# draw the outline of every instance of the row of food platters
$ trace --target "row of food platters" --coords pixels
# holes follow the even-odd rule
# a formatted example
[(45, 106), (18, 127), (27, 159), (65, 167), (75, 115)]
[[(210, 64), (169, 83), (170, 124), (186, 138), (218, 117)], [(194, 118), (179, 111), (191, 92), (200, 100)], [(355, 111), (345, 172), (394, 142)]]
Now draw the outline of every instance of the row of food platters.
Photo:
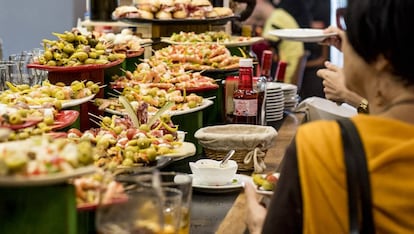
[(240, 18), (234, 14), (231, 8), (225, 7), (213, 7), (210, 1), (206, 0), (140, 0), (134, 5), (125, 5), (117, 7), (112, 14), (112, 19), (119, 20), (126, 22), (139, 23), (173, 24), (181, 23), (186, 24), (198, 24), (202, 23), (219, 24), (224, 24), (233, 19)]
[(223, 31), (208, 31), (203, 33), (187, 32), (182, 31), (175, 33), (168, 37), (161, 37), (161, 41), (170, 44), (186, 45), (187, 44), (219, 44), (227, 47), (244, 46), (248, 46), (262, 41), (265, 39), (262, 37), (256, 37), (236, 36), (232, 36), (227, 33)]

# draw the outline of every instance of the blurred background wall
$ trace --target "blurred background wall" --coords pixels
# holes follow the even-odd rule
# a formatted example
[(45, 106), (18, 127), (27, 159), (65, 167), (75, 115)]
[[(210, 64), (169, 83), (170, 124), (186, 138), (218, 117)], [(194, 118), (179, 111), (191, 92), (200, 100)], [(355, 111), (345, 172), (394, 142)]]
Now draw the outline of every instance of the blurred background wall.
[(43, 38), (55, 39), (51, 32), (62, 32), (66, 30), (70, 30), (76, 23), (79, 17), (83, 18), (86, 4), (85, 0), (0, 0), (0, 37), (3, 42), (3, 59), (6, 59), (8, 55), (35, 48), (41, 47), (41, 42)]

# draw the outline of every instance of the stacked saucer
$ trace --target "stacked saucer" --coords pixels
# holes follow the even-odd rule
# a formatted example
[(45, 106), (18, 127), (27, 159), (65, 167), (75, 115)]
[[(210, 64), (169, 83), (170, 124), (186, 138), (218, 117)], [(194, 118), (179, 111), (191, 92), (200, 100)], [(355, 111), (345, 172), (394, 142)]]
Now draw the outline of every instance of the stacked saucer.
[(270, 82), (269, 81), (266, 85), (266, 106), (265, 110), (266, 122), (269, 122), (281, 120), (283, 118), (284, 102), (284, 96), (280, 83)]
[(299, 100), (299, 97), (297, 93), (297, 86), (292, 84), (284, 83), (280, 83), (284, 98), (284, 110), (288, 111), (292, 111), (297, 105)]

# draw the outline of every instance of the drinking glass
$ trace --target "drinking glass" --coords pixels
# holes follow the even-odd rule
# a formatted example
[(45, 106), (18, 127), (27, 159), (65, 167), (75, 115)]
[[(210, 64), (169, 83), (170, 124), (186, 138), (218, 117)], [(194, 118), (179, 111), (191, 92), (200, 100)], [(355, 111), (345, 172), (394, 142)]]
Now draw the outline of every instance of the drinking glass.
[(6, 82), (10, 80), (10, 74), (9, 76), (11, 66), (13, 65), (11, 62), (7, 61), (0, 61), (0, 91), (5, 91), (3, 90), (7, 89)]
[(122, 183), (125, 189), (128, 200), (114, 204), (105, 204), (101, 203), (97, 210), (96, 219), (96, 228), (98, 233), (105, 234), (140, 233), (159, 234), (174, 234), (178, 233), (180, 218), (182, 193), (178, 189), (158, 187), (160, 188), (142, 186), (132, 177), (125, 176), (115, 179)]
[[(163, 188), (171, 188), (180, 190), (182, 193), (181, 219), (179, 226), (180, 226), (178, 234), (188, 234), (190, 229), (191, 206), (192, 196), (192, 178), (189, 174), (177, 172), (159, 172), (160, 177), (161, 179), (160, 183)], [(145, 187), (150, 188), (154, 182), (152, 173), (142, 173), (140, 174), (132, 175), (138, 183), (141, 183)], [(119, 176), (124, 176), (123, 174)]]

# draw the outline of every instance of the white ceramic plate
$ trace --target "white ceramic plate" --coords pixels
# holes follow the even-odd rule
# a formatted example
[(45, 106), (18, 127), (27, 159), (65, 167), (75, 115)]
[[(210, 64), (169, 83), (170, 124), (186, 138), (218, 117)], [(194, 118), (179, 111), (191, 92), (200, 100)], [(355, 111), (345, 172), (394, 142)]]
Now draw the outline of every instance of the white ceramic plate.
[(192, 185), (193, 189), (197, 191), (209, 193), (223, 193), (235, 191), (239, 190), (243, 188), (244, 184), (250, 180), (251, 180), (249, 176), (244, 175), (240, 174), (236, 174), (234, 178), (233, 177), (233, 182), (229, 182), (228, 184), (222, 185), (216, 185), (212, 186), (203, 184), (200, 184), (194, 177)]
[(282, 39), (287, 40), (306, 42), (320, 42), (324, 40), (326, 38), (332, 36), (337, 35), (337, 33), (324, 33), (322, 29), (321, 29), (320, 29), (298, 28), (300, 29), (278, 29), (270, 31), (269, 32), (270, 35), (276, 36)]
[(91, 166), (77, 168), (70, 172), (63, 172), (51, 174), (34, 176), (27, 177), (21, 176), (0, 176), (0, 185), (5, 186), (14, 186), (12, 187), (21, 186), (38, 186), (51, 185), (55, 184), (64, 183), (71, 178), (93, 173), (98, 169), (93, 165)]
[(280, 83), (274, 82), (268, 82), (267, 84), (266, 82), (266, 87), (269, 91), (269, 89), (273, 89), (277, 90), (281, 89), (281, 87)]
[(181, 146), (175, 149), (176, 152), (164, 155), (162, 156), (165, 156), (173, 158), (173, 160), (177, 160), (181, 159), (195, 155), (196, 151), (196, 148), (194, 144), (190, 142), (183, 142)]
[[(219, 42), (217, 43), (228, 47), (241, 46), (246, 46), (251, 45), (258, 42), (262, 41), (265, 39), (262, 37), (252, 37), (248, 39), (240, 40), (242, 38), (238, 36), (233, 36), (230, 41), (223, 42)], [(184, 45), (199, 43), (208, 44), (216, 44), (217, 42), (178, 42), (170, 40), (170, 38), (168, 37), (161, 37), (161, 41), (169, 44)]]
[[(254, 186), (256, 190), (257, 193), (262, 195), (266, 195), (270, 196), (273, 195), (273, 191), (270, 191), (264, 190), (260, 188), (256, 185), (254, 183), (252, 177), (250, 177), (250, 181)], [(278, 178), (279, 178), (280, 174), (281, 173), (273, 173), (274, 176)]]
[(62, 104), (62, 108), (66, 108), (76, 106), (82, 104), (91, 100), (95, 97), (95, 94), (82, 98), (78, 99), (74, 99), (66, 101), (63, 101)]
[[(75, 106), (82, 104), (91, 100), (95, 97), (95, 94), (82, 98), (78, 99), (64, 100), (62, 102), (62, 109), (63, 109)], [(29, 107), (34, 109), (38, 109), (43, 107), (40, 105), (30, 105)]]
[[(170, 114), (172, 116), (182, 115), (199, 111), (204, 109), (213, 104), (213, 101), (208, 99), (203, 99), (203, 102), (199, 106), (189, 109), (185, 110), (181, 110), (167, 111), (166, 113)], [(126, 115), (125, 113), (107, 108), (106, 107), (105, 112), (121, 116)]]

